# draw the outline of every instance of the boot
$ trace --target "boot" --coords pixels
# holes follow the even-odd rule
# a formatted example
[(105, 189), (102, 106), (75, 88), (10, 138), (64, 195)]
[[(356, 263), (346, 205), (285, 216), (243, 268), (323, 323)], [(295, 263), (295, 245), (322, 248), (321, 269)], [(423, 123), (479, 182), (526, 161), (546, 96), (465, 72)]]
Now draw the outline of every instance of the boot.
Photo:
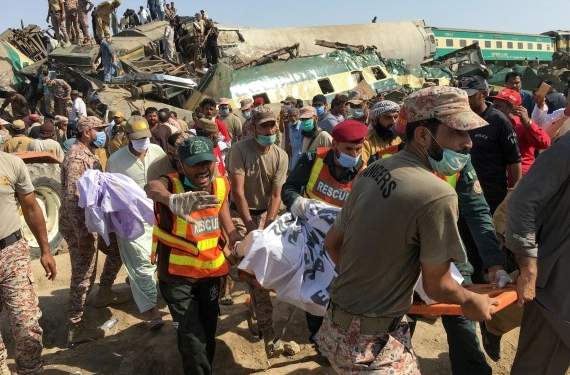
[(271, 328), (262, 330), (263, 336), (263, 340), (265, 345), (265, 349), (266, 355), (268, 359), (279, 357), (284, 351), (284, 349), (280, 339), (275, 339), (275, 334), (273, 328)]
[(97, 340), (103, 338), (104, 334), (103, 330), (99, 329), (90, 329), (86, 327), (84, 322), (82, 321), (76, 323), (69, 323), (68, 330), (68, 346), (74, 346), (79, 344)]
[(131, 294), (130, 290), (113, 291), (110, 285), (101, 285), (100, 283), (99, 289), (94, 301), (94, 307), (100, 308), (108, 306), (114, 304), (121, 304), (126, 302), (131, 299)]

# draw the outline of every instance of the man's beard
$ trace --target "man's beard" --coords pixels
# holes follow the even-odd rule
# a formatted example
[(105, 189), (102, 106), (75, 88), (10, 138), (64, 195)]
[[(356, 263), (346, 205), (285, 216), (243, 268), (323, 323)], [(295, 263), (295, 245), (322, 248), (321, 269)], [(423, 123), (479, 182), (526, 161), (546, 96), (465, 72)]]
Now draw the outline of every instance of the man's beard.
[(379, 124), (374, 127), (375, 133), (383, 140), (388, 142), (389, 141), (393, 140), (396, 136), (392, 131), (390, 128), (386, 128)]

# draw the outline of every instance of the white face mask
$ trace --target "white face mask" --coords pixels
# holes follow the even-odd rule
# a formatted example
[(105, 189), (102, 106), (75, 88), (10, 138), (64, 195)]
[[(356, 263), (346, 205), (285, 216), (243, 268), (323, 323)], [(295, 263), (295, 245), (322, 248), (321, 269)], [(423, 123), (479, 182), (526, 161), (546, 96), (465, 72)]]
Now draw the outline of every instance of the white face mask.
[(148, 149), (150, 144), (150, 138), (141, 138), (143, 139), (135, 140), (131, 140), (131, 142), (133, 149), (139, 153), (142, 153)]

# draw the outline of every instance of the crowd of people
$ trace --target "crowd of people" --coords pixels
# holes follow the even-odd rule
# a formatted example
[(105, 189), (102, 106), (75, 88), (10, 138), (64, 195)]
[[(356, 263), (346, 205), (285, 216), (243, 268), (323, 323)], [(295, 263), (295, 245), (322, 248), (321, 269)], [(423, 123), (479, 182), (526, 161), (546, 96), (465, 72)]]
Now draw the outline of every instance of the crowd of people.
[[(220, 304), (233, 304), (232, 287), (236, 279), (230, 271), (241, 260), (234, 249), (254, 231), (268, 228), (287, 210), (299, 221), (307, 220), (311, 202), (319, 201), (341, 209), (323, 243), (330, 258), (337, 266), (338, 276), (330, 287), (330, 303), (325, 317), (305, 313), (310, 340), (338, 374), (420, 374), (420, 367), (411, 345), (416, 317), (408, 315), (416, 282), (421, 276), (427, 296), (439, 302), (461, 305), (463, 316), (442, 316), (453, 374), (492, 374), (483, 351), (495, 362), (501, 358), (501, 336), (515, 327), (522, 326), (512, 374), (564, 374), (569, 366), (568, 310), (563, 286), (568, 255), (563, 250), (568, 240), (567, 218), (570, 140), (564, 124), (570, 116), (570, 103), (552, 87), (546, 95), (521, 91), (521, 74), (507, 73), (504, 90), (492, 93), (484, 77), (462, 77), (455, 87), (430, 86), (408, 95), (400, 104), (379, 96), (371, 98), (357, 88), (329, 99), (320, 93), (312, 98), (286, 97), (278, 114), (261, 98), (241, 98), (236, 109), (229, 98), (203, 98), (188, 124), (169, 108), (147, 108), (127, 114), (92, 99), (85, 103), (82, 94), (44, 67), (41, 72), (38, 89), (44, 96), (33, 109), (21, 94), (9, 93), (0, 110), (8, 120), (0, 120), (0, 175), (3, 180), (1, 201), (7, 216), (0, 227), (1, 269), (0, 294), (12, 322), (20, 328), (14, 331), (17, 373), (34, 374), (42, 372), (40, 314), (37, 297), (25, 276), (30, 274), (29, 249), (20, 229), (19, 206), (41, 249), (41, 262), (49, 279), (56, 278), (55, 259), (51, 256), (44, 222), (24, 163), (11, 152), (48, 151), (61, 161), (62, 202), (58, 225), (67, 243), (72, 267), (67, 312), (69, 345), (76, 345), (103, 337), (101, 332), (85, 323), (86, 300), (95, 283), (98, 248), (105, 247), (106, 259), (94, 305), (98, 308), (134, 299), (150, 330), (158, 331), (166, 324), (157, 305), (159, 290), (177, 327), (178, 345), (185, 374), (211, 374)], [(93, 170), (127, 176), (134, 190), (143, 192), (154, 202), (154, 224), (138, 219), (142, 234), (132, 241), (118, 233), (94, 233), (80, 199), (84, 175)], [(256, 322), (249, 329), (264, 342), (268, 359), (284, 352), (274, 325), (270, 291), (253, 282), (255, 275), (249, 275), (248, 286)], [(451, 276), (450, 263), (454, 263), (467, 284), (517, 284), (518, 304), (496, 312), (497, 300), (462, 288)], [(50, 17), (63, 42), (69, 42), (67, 30), (56, 25), (72, 1), (50, 1)], [(149, 0), (150, 19), (174, 16), (177, 8)], [(131, 293), (116, 291), (112, 288), (122, 264), (127, 270)], [(5, 348), (0, 346), (0, 373), (8, 373)], [(204, 36), (217, 35), (213, 23), (204, 23)], [(121, 2), (113, 0), (99, 10), (112, 12)], [(108, 39), (109, 24), (102, 21), (98, 30)], [(107, 58), (110, 68), (115, 63), (111, 50)], [(476, 322), (480, 322), (482, 351)]]

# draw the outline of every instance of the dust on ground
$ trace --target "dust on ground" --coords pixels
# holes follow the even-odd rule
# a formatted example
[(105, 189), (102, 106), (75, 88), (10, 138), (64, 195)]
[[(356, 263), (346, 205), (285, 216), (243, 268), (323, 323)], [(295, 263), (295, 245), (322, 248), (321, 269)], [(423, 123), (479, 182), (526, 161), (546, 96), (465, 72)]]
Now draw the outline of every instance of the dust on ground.
[[(53, 282), (46, 280), (38, 260), (32, 261), (40, 307), (43, 313), (40, 323), (44, 331), (45, 375), (83, 374), (154, 375), (182, 375), (181, 361), (177, 349), (176, 332), (164, 301), (160, 299), (159, 303), (167, 324), (159, 331), (149, 332), (133, 301), (113, 307), (96, 309), (90, 303), (98, 288), (97, 283), (89, 296), (86, 314), (89, 326), (98, 327), (110, 319), (119, 317), (119, 322), (113, 328), (105, 330), (105, 338), (71, 348), (66, 348), (66, 312), (70, 274), (69, 254), (56, 256), (58, 271), (57, 280)], [(334, 374), (330, 366), (319, 356), (308, 340), (309, 333), (306, 327), (304, 311), (296, 309), (284, 332), (283, 339), (295, 341), (300, 347), (300, 352), (292, 356), (272, 359), (270, 368), (265, 355), (262, 342), (250, 333), (247, 323), (246, 293), (247, 287), (245, 283), (237, 282), (233, 292), (235, 304), (230, 306), (221, 306), (221, 315), (218, 326), (216, 354), (214, 361), (214, 373), (233, 375), (258, 374), (290, 375), (313, 374), (317, 375)], [(420, 361), (422, 373), (433, 375), (451, 374), (446, 336), (441, 321), (419, 321), (413, 339), (413, 345)], [(516, 349), (518, 329), (502, 337), (502, 359), (497, 363), (487, 359), (496, 375), (509, 374)], [(275, 330), (281, 332), (294, 307), (273, 298)], [(0, 329), (8, 350), (10, 368), (15, 371), (13, 359), (14, 345), (9, 329), (7, 314), (3, 313), (0, 318)], [(113, 288), (130, 288), (125, 282), (126, 273), (123, 268)], [(98, 266), (99, 275), (105, 258), (101, 254)]]

